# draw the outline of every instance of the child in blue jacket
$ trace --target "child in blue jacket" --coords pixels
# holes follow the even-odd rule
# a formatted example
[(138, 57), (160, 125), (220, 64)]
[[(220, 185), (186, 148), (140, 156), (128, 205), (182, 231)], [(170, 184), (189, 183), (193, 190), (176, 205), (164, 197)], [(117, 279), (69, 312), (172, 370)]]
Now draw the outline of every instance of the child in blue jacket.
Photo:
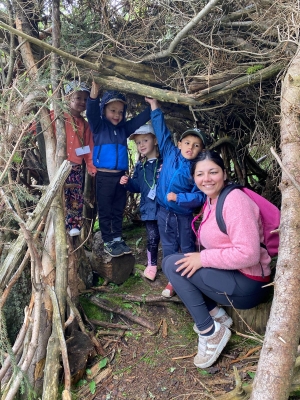
[[(156, 99), (148, 98), (144, 98), (151, 106), (151, 120), (158, 143), (160, 153), (163, 159), (163, 166), (158, 183), (157, 192), (158, 211), (157, 216), (159, 230), (163, 252), (163, 258), (180, 251), (186, 254), (195, 251), (195, 237), (191, 228), (191, 224), (193, 217), (193, 211), (197, 208), (202, 206), (206, 197), (197, 187), (191, 178), (191, 174), (190, 169), (193, 161), (206, 145), (206, 137), (204, 133), (198, 129), (189, 129), (182, 134), (178, 143), (178, 148), (173, 144), (170, 133), (165, 123), (163, 114)], [(170, 297), (175, 294), (170, 281), (161, 294), (166, 297)]]
[(162, 164), (162, 161), (159, 155), (156, 139), (153, 128), (150, 124), (145, 124), (135, 131), (128, 139), (134, 140), (141, 158), (136, 165), (132, 178), (125, 176), (121, 178), (120, 183), (124, 185), (128, 191), (135, 193), (141, 193), (140, 200), (140, 206), (141, 220), (145, 222), (147, 237), (147, 252), (148, 264), (144, 272), (144, 276), (154, 282), (157, 271), (158, 247), (160, 239), (157, 221), (156, 185)]
[(123, 214), (126, 203), (126, 190), (120, 183), (120, 179), (128, 168), (127, 139), (134, 131), (150, 119), (150, 109), (148, 108), (137, 116), (126, 122), (126, 99), (124, 95), (116, 91), (109, 91), (105, 92), (100, 103), (100, 113), (99, 110), (99, 85), (93, 82), (90, 96), (87, 101), (87, 116), (93, 135), (94, 144), (93, 157), (93, 164), (97, 168), (96, 179), (96, 193), (99, 223), (104, 245), (104, 251), (113, 257), (117, 257), (132, 253), (130, 249), (122, 238), (122, 228)]

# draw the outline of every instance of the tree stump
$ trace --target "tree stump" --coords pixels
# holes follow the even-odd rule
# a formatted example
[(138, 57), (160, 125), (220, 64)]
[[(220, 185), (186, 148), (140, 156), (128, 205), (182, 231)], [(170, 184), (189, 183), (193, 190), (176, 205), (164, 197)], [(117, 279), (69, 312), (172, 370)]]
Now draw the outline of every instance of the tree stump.
[(272, 301), (260, 304), (256, 307), (246, 310), (236, 310), (231, 307), (223, 307), (233, 320), (232, 328), (237, 331), (242, 333), (251, 334), (251, 330), (261, 335), (265, 334), (266, 327), (269, 317)]
[(86, 371), (87, 362), (89, 358), (93, 358), (96, 355), (93, 344), (89, 337), (85, 334), (79, 331), (73, 331), (71, 337), (67, 341), (67, 346), (68, 356), (70, 367), (72, 385), (73, 384), (77, 383), (82, 377)]
[(108, 282), (111, 282), (117, 284), (121, 284), (127, 280), (132, 272), (135, 264), (135, 257), (131, 254), (125, 255), (118, 257), (112, 257), (105, 253), (103, 247), (103, 242), (100, 230), (94, 236), (93, 240), (92, 255), (93, 270)]

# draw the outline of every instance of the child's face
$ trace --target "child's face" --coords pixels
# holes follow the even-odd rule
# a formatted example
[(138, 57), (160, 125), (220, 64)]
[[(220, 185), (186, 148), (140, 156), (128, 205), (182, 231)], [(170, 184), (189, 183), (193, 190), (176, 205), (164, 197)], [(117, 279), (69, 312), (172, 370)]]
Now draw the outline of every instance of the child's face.
[(79, 116), (80, 114), (86, 110), (86, 103), (89, 96), (89, 93), (86, 91), (75, 91), (70, 97), (70, 110), (71, 114), (75, 116)]
[(143, 156), (148, 158), (152, 158), (156, 157), (156, 146), (157, 142), (155, 136), (150, 133), (148, 134), (142, 134), (136, 135), (135, 141), (137, 148), (138, 152)]
[(117, 125), (122, 121), (123, 117), (124, 107), (124, 103), (123, 103), (119, 101), (114, 101), (112, 102), (107, 104), (104, 109), (104, 114), (107, 119), (114, 125)]
[(202, 151), (203, 147), (203, 143), (201, 139), (199, 137), (191, 135), (188, 135), (181, 140), (181, 142), (178, 142), (178, 147), (181, 151), (182, 156), (187, 159), (190, 160), (195, 159), (200, 152)]

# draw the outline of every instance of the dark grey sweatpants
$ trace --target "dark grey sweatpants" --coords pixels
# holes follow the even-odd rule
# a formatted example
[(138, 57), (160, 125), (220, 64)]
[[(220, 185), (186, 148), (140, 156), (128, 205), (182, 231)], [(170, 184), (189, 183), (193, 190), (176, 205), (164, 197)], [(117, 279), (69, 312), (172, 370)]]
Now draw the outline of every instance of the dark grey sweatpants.
[(261, 303), (265, 298), (268, 290), (263, 288), (266, 282), (255, 281), (245, 276), (237, 270), (224, 270), (213, 268), (200, 268), (189, 278), (181, 276), (181, 272), (175, 272), (179, 266), (174, 263), (184, 257), (184, 254), (174, 254), (168, 256), (163, 259), (162, 268), (164, 273), (189, 311), (199, 330), (203, 331), (208, 328), (214, 323), (209, 313), (213, 309), (218, 305), (233, 306), (238, 309), (249, 309), (254, 307)]

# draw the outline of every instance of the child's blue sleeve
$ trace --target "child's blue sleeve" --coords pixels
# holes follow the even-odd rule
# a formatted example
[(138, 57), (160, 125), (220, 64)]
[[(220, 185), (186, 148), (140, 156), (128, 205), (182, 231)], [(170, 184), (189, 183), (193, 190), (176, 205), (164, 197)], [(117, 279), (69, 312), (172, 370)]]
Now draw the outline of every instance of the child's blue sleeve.
[(140, 193), (141, 189), (140, 191), (139, 175), (137, 166), (136, 165), (132, 178), (129, 178), (128, 182), (125, 186), (126, 190), (133, 193)]
[(133, 133), (140, 127), (145, 124), (150, 120), (150, 111), (151, 111), (150, 107), (147, 107), (146, 109), (135, 117), (134, 117), (126, 122), (125, 127), (126, 133), (128, 138), (132, 133)]
[(99, 98), (95, 99), (91, 99), (90, 96), (87, 100), (87, 105), (86, 114), (90, 127), (91, 131), (95, 134), (99, 133), (100, 128), (101, 130), (102, 123), (102, 119), (100, 115), (100, 113)]
[(159, 150), (162, 157), (163, 158), (167, 156), (168, 154), (174, 150), (175, 146), (172, 141), (171, 136), (171, 134), (166, 125), (164, 120), (164, 116), (162, 111), (159, 107), (157, 109), (151, 112), (151, 119), (154, 130), (158, 143)]
[(195, 185), (192, 191), (193, 192), (185, 193), (178, 193), (177, 196), (176, 204), (180, 206), (193, 209), (193, 208), (197, 208), (202, 206), (206, 200), (206, 196), (203, 192), (198, 189), (196, 185)]

